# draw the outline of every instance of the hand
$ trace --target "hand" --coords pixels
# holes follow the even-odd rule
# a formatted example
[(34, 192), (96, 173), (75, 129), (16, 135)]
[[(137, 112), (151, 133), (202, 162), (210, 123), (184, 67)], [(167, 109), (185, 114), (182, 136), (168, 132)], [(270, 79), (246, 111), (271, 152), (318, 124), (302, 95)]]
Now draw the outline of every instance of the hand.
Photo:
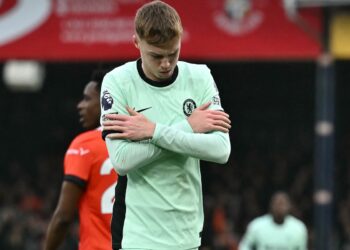
[(116, 139), (127, 139), (135, 141), (143, 140), (152, 138), (155, 128), (155, 124), (150, 121), (142, 114), (137, 112), (129, 107), (125, 107), (130, 115), (116, 114), (106, 114), (107, 120), (102, 123), (103, 127), (103, 130), (110, 130), (119, 132), (117, 133), (112, 133), (107, 135), (107, 138)]
[(210, 106), (211, 102), (208, 102), (195, 109), (192, 113), (188, 118), (188, 121), (192, 128), (195, 133), (204, 133), (214, 131), (219, 131), (227, 133), (231, 127), (231, 122), (228, 114), (222, 111), (214, 110), (208, 110), (207, 108)]

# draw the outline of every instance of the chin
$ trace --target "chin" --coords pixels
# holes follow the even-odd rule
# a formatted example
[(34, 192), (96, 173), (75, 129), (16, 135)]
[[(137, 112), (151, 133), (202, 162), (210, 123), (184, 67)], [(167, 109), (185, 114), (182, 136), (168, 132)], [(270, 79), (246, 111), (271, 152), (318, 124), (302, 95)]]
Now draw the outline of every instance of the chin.
[(82, 122), (81, 125), (84, 129), (89, 129), (90, 127), (88, 123), (84, 122)]
[(171, 78), (172, 74), (168, 73), (170, 74), (165, 74), (167, 75), (164, 74), (158, 77), (158, 79), (161, 81), (166, 80), (170, 78)]

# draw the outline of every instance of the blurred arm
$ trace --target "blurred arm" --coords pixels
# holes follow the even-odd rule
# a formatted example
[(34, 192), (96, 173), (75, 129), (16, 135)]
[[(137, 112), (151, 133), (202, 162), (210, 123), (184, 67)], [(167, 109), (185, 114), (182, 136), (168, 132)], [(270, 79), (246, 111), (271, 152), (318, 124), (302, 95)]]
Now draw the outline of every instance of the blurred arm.
[(246, 232), (241, 240), (239, 244), (239, 250), (251, 250), (255, 249), (256, 242), (255, 238), (255, 234), (251, 224), (249, 224)]
[(45, 242), (44, 246), (44, 250), (57, 250), (61, 243), (62, 243), (76, 212), (80, 198), (84, 192), (83, 188), (69, 181), (64, 181), (61, 190), (58, 204), (50, 222), (48, 228)]

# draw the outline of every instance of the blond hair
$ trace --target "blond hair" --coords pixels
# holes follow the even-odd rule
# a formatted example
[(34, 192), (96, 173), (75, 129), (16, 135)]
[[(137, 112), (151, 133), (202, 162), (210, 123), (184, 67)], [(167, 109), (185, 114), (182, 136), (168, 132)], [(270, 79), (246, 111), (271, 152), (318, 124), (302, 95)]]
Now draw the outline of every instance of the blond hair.
[(180, 17), (175, 9), (169, 5), (161, 1), (153, 1), (142, 6), (137, 12), (135, 18), (135, 29), (136, 33), (141, 40), (145, 39), (144, 40), (148, 43), (154, 45), (161, 45), (166, 43), (170, 41), (176, 37), (181, 37), (183, 30)]

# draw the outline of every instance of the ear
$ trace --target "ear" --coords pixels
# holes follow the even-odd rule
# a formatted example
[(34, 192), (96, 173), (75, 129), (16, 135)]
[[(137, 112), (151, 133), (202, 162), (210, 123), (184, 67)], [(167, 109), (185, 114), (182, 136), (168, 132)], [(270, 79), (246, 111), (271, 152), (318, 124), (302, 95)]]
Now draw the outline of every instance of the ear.
[(134, 45), (138, 50), (139, 48), (139, 41), (137, 36), (136, 35), (135, 33), (133, 36), (133, 41)]

